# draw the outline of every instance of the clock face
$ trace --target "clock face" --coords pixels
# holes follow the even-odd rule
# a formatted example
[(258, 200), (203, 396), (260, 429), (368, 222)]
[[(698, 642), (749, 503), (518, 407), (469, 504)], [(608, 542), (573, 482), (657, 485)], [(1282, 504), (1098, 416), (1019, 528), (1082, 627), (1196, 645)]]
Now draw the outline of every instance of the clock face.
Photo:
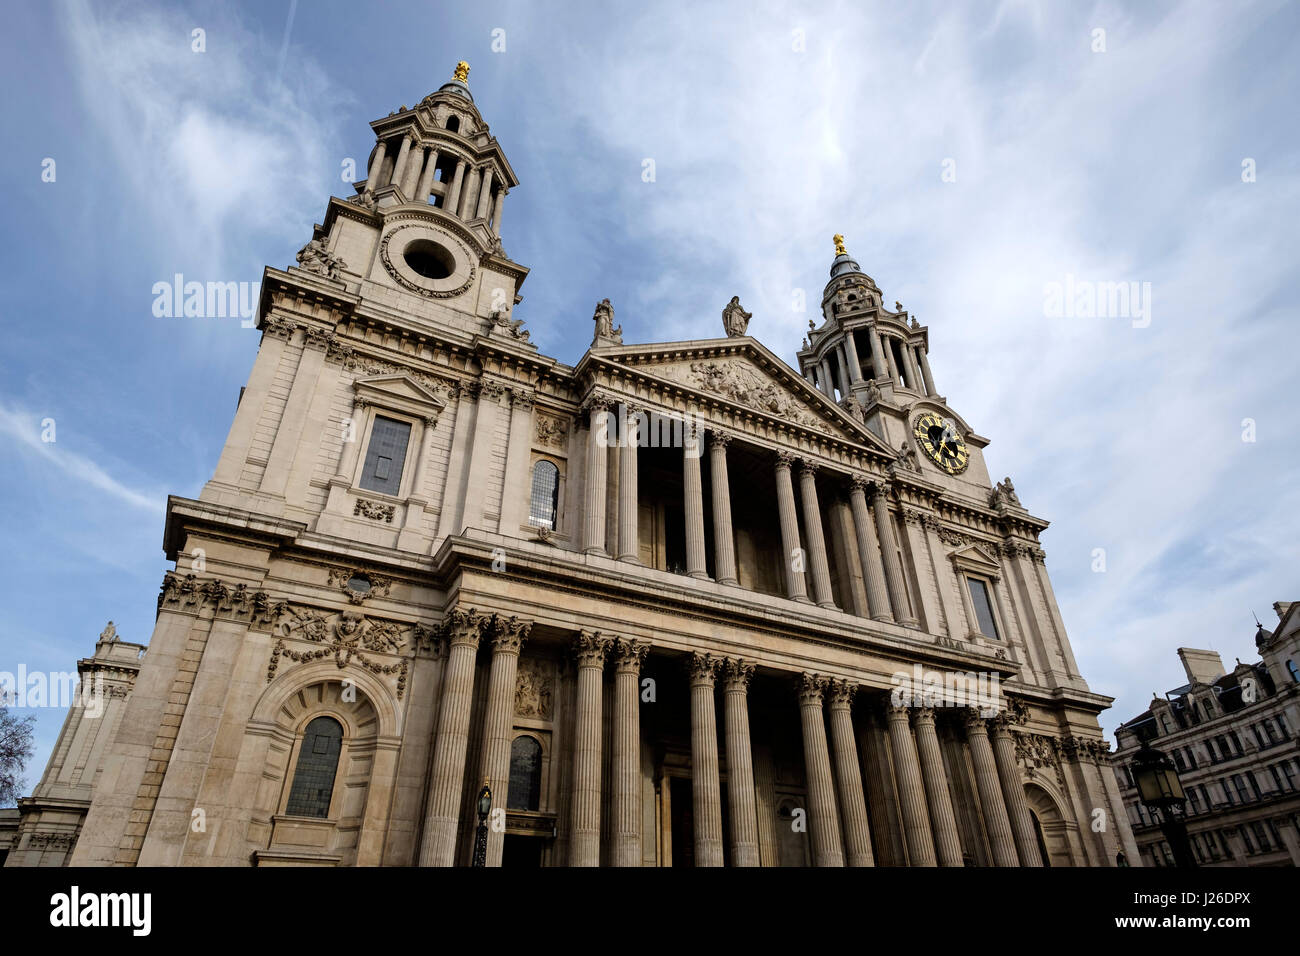
[(918, 447), (948, 474), (953, 475), (963, 472), (969, 464), (969, 453), (956, 425), (952, 420), (931, 412), (921, 416), (914, 422), (914, 434)]

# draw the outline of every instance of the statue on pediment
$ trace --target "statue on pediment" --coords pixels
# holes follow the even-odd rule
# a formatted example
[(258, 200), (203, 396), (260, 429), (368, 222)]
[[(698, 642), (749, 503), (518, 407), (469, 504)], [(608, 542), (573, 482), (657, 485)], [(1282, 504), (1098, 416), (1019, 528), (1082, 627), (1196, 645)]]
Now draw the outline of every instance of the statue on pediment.
[(623, 344), (621, 326), (614, 326), (614, 310), (609, 299), (605, 298), (597, 304), (593, 318), (595, 326), (595, 333), (591, 347), (619, 344)]
[(728, 337), (741, 337), (746, 335), (749, 321), (752, 317), (751, 313), (745, 311), (739, 302), (738, 296), (733, 296), (722, 312), (722, 318), (725, 331)]
[(327, 248), (323, 240), (319, 238), (314, 238), (297, 253), (296, 260), (301, 268), (329, 279), (337, 279), (339, 270), (346, 268), (346, 263), (340, 258), (332, 254)]

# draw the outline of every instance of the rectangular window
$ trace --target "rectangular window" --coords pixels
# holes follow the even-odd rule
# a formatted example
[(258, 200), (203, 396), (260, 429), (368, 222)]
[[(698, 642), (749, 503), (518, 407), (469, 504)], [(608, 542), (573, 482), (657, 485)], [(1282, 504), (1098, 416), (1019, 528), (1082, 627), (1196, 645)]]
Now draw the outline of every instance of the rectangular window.
[(411, 424), (377, 415), (374, 421), (360, 483), (360, 488), (391, 495), (397, 495), (400, 489), (403, 468), (411, 433)]
[(1239, 774), (1234, 774), (1231, 779), (1238, 801), (1244, 804), (1251, 800), (1249, 789), (1243, 775)]
[(979, 578), (967, 577), (967, 581), (971, 599), (975, 611), (980, 633), (987, 637), (995, 639), (1000, 639), (995, 622), (987, 582)]

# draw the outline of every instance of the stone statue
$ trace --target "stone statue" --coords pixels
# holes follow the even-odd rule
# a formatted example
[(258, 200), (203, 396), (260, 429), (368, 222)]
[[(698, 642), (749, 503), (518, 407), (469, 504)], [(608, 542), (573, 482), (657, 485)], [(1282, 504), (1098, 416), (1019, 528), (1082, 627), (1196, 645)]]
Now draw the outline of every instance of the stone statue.
[(350, 198), (349, 201), (353, 203), (361, 206), (372, 212), (376, 211), (378, 204), (374, 191), (368, 187), (359, 194)]
[(753, 314), (745, 311), (739, 302), (738, 296), (733, 296), (722, 312), (722, 318), (725, 331), (728, 337), (741, 337), (746, 335), (748, 323)]
[(1022, 507), (1011, 481), (1008, 475), (1002, 482), (998, 482), (990, 495), (990, 507), (996, 507), (1001, 506)]
[(881, 397), (881, 392), (875, 381), (868, 382), (867, 399), (867, 405), (869, 406), (880, 401)]
[(118, 640), (117, 631), (114, 622), (110, 620), (99, 636), (100, 641), (110, 642), (114, 642)]
[(345, 262), (328, 251), (323, 240), (318, 238), (314, 238), (298, 252), (296, 259), (300, 267), (307, 271), (332, 279), (337, 279), (339, 270), (347, 267)]
[(498, 331), (512, 338), (529, 343), (530, 333), (522, 328), (524, 319), (512, 320), (507, 312), (503, 310), (494, 310), (492, 314), (493, 326), (493, 331)]
[(836, 256), (847, 256), (848, 254), (844, 244), (844, 237), (840, 234), (835, 234), (833, 237), (833, 241), (835, 245)]
[(596, 307), (594, 315), (595, 331), (592, 347), (616, 344), (623, 345), (621, 326), (614, 327), (614, 310), (609, 299), (605, 297)]

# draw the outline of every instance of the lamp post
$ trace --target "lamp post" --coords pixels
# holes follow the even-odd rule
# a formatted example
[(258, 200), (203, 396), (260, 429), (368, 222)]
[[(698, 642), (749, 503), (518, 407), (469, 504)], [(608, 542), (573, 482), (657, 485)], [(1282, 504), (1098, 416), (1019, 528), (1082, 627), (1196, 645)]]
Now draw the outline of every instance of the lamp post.
[(487, 852), (488, 836), (487, 817), (491, 810), (492, 797), (490, 788), (485, 781), (479, 792), (477, 803), (478, 823), (472, 863), (472, 867), (487, 867)]
[(1177, 867), (1193, 868), (1197, 866), (1188, 839), (1184, 813), (1186, 797), (1176, 770), (1164, 753), (1144, 742), (1133, 758), (1133, 773), (1142, 803), (1151, 811), (1160, 811), (1161, 831), (1169, 842)]

